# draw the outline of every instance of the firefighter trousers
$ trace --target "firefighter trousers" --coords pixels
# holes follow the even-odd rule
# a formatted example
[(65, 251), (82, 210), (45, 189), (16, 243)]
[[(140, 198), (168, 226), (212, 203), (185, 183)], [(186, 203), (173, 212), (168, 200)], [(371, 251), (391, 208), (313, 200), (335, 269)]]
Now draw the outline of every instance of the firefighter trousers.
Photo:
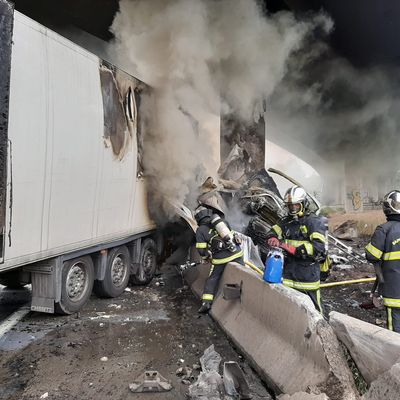
[[(209, 275), (205, 283), (202, 299), (204, 301), (208, 301), (212, 302), (217, 291), (218, 291), (219, 283), (220, 281), (227, 263), (222, 264), (212, 264)], [(244, 265), (243, 258), (240, 258), (233, 261)]]
[(388, 329), (395, 332), (400, 333), (400, 308), (390, 307), (386, 307), (387, 311), (387, 323)]
[(322, 302), (321, 301), (320, 290), (314, 290), (304, 291), (302, 290), (300, 291), (308, 295), (311, 299), (316, 309), (323, 315), (324, 315)]

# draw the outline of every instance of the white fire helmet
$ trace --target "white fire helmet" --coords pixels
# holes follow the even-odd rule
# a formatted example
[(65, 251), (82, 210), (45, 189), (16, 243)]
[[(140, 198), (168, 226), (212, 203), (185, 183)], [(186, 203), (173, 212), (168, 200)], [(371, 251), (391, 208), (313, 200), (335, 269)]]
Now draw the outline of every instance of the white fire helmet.
[(392, 190), (392, 191), (385, 195), (383, 201), (382, 207), (385, 214), (386, 215), (396, 214), (400, 214), (400, 191), (396, 190)]
[(305, 212), (308, 205), (307, 192), (301, 187), (296, 185), (288, 189), (284, 197), (284, 201), (289, 211), (289, 214), (294, 216), (295, 215), (300, 217), (304, 215)]

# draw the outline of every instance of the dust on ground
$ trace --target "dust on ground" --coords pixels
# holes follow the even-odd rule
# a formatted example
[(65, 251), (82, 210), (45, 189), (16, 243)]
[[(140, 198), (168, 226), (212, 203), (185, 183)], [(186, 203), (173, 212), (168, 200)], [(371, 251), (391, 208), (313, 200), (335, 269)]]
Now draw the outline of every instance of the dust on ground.
[[(80, 314), (62, 317), (36, 313), (31, 313), (0, 342), (0, 399), (15, 400), (28, 400), (41, 398), (78, 400), (93, 399), (160, 399), (171, 400), (186, 399), (188, 387), (176, 373), (179, 367), (197, 364), (205, 349), (213, 344), (222, 357), (222, 361), (237, 361), (244, 372), (254, 399), (273, 399), (259, 378), (248, 365), (209, 316), (199, 316), (196, 311), (200, 305), (172, 266), (162, 268), (163, 274), (146, 287), (133, 287), (117, 299), (98, 299), (94, 297)], [(156, 370), (173, 384), (171, 392), (132, 394), (127, 386), (146, 370)], [(194, 371), (194, 376), (198, 375), (199, 371)]]

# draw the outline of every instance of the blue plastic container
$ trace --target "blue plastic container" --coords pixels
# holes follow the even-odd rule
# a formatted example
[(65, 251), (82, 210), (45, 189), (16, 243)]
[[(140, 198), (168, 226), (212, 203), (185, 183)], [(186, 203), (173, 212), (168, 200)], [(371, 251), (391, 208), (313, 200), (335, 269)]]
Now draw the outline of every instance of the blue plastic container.
[(279, 249), (273, 249), (269, 253), (265, 263), (265, 268), (263, 277), (264, 281), (271, 283), (282, 283), (282, 275), (283, 271), (284, 259), (283, 252)]

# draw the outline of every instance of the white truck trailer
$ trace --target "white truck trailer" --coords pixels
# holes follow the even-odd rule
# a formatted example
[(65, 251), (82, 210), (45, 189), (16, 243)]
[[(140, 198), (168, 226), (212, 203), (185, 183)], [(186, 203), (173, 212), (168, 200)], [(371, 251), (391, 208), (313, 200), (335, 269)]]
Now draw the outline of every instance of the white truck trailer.
[(0, 283), (9, 286), (32, 283), (32, 310), (44, 312), (74, 313), (88, 301), (93, 289), (99, 296), (114, 297), (123, 292), (130, 279), (141, 285), (151, 280), (155, 272), (157, 247), (155, 225), (149, 216), (147, 207), (145, 181), (141, 178), (140, 147), (144, 126), (140, 108), (140, 99), (150, 93), (150, 88), (138, 80), (108, 64), (89, 52), (16, 11), (7, 0), (0, 1)]

